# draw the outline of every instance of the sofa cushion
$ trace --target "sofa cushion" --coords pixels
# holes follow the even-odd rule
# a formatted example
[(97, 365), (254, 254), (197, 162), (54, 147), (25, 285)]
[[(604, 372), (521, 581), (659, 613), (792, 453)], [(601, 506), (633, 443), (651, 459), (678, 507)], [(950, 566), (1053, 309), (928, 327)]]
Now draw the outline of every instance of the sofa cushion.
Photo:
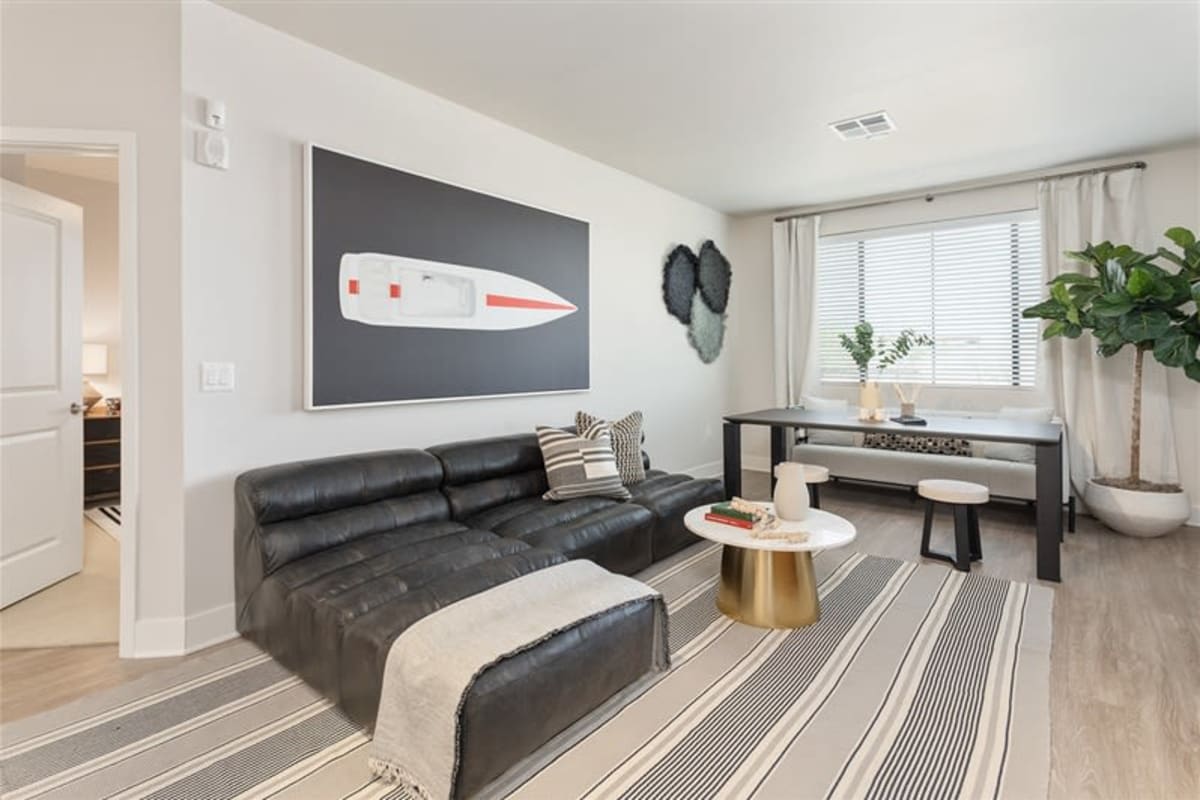
[(575, 416), (576, 430), (586, 430), (596, 423), (607, 423), (610, 429), (612, 446), (622, 483), (627, 486), (645, 480), (645, 469), (641, 445), (644, 437), (642, 432), (643, 416), (641, 411), (634, 411), (617, 421), (609, 422), (582, 411), (577, 411)]
[[(1036, 455), (1033, 445), (988, 441), (980, 443), (979, 455), (985, 458), (1031, 464), (1035, 463)], [(1050, 423), (1054, 415), (1054, 409), (1048, 408), (1002, 407), (997, 415), (997, 419), (1011, 419), (1032, 422)]]
[(579, 497), (595, 496), (628, 499), (630, 494), (623, 486), (612, 447), (611, 430), (607, 422), (597, 422), (578, 435), (556, 428), (538, 426), (536, 430), (546, 469), (549, 489), (543, 496), (550, 500), (566, 500)]
[(863, 447), (916, 453), (961, 456), (972, 456), (972, 443), (967, 439), (896, 433), (867, 433), (864, 438)]
[(562, 553), (569, 558), (587, 558), (611, 570), (629, 575), (651, 564), (653, 515), (640, 505), (603, 498), (586, 497), (560, 502), (529, 498), (492, 509), (470, 518), (465, 522), (473, 527), (489, 529), (504, 537), (515, 538), (537, 547), (545, 547)]
[(697, 506), (719, 502), (726, 499), (723, 483), (716, 479), (696, 479), (684, 474), (670, 474), (652, 469), (644, 481), (629, 487), (634, 502), (646, 508), (654, 515), (651, 539), (653, 561), (658, 561), (699, 540), (697, 536), (688, 531), (682, 519), (688, 511)]
[[(468, 566), (449, 572), (440, 571), (424, 582), (407, 586), (405, 590), (386, 604), (372, 607), (346, 621), (339, 658), (331, 668), (336, 671), (339, 689), (338, 696), (343, 706), (353, 719), (363, 724), (372, 724), (377, 710), (384, 668), (391, 643), (413, 623), (445, 606), (531, 572), (566, 561), (564, 556), (557, 552), (527, 546), (520, 542), (510, 540), (497, 544), (494, 557), (476, 560)], [(502, 552), (503, 547), (513, 548), (511, 552)]]
[(452, 519), (463, 520), (490, 508), (530, 497), (539, 497), (548, 489), (541, 451), (535, 434), (530, 433), (436, 445), (428, 450), (441, 464), (444, 474), (442, 491), (448, 500)]

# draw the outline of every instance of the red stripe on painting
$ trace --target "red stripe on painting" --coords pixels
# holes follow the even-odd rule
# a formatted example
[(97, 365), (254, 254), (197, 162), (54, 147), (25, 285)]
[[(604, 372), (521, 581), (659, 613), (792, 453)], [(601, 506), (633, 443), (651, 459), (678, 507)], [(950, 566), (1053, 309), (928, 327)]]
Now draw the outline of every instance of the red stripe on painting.
[(389, 285), (389, 294), (391, 298), (401, 298), (401, 288), (400, 284), (393, 283)]
[(577, 307), (568, 303), (559, 303), (528, 298), (494, 294), (486, 294), (486, 305), (493, 307), (515, 308), (549, 310), (564, 310), (575, 311)]
[(359, 292), (359, 281), (356, 279), (350, 279), (348, 289), (349, 294), (353, 295), (357, 295)]

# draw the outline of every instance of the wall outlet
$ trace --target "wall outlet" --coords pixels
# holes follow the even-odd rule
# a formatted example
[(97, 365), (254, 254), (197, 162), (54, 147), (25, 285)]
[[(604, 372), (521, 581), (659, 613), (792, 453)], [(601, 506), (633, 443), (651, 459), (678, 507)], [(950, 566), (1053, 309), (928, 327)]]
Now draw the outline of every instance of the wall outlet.
[(235, 388), (235, 365), (230, 362), (201, 362), (201, 391), (208, 392), (232, 392)]

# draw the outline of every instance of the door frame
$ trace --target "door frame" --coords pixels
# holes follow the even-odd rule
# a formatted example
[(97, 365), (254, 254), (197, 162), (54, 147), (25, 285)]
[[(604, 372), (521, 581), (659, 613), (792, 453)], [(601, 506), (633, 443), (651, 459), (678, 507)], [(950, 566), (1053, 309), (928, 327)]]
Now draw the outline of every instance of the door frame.
[(139, 393), (137, 166), (136, 135), (131, 131), (17, 127), (3, 126), (0, 130), (0, 151), (7, 153), (46, 152), (93, 155), (115, 155), (118, 159), (118, 274), (121, 309), (121, 340), (119, 349), (122, 376), (121, 451), (121, 504), (119, 624), (118, 656), (122, 658), (136, 657), (134, 635), (136, 608), (139, 520), (140, 512), (139, 431), (140, 412)]

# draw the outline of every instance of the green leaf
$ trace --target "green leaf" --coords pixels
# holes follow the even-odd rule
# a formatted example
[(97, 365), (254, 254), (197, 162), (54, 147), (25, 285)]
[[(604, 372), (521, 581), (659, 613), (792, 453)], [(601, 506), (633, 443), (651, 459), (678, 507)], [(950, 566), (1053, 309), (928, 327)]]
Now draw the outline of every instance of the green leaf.
[(1085, 283), (1094, 284), (1097, 278), (1079, 273), (1063, 273), (1050, 281), (1048, 285), (1063, 284), (1070, 284)]
[(1051, 288), (1051, 296), (1062, 305), (1069, 308), (1073, 305), (1068, 288), (1064, 283), (1054, 283)]
[(1133, 308), (1132, 298), (1124, 292), (1112, 292), (1096, 297), (1092, 304), (1092, 310), (1098, 317), (1119, 317), (1130, 312)]
[(1182, 249), (1186, 249), (1196, 244), (1196, 236), (1189, 230), (1182, 227), (1172, 227), (1165, 232), (1165, 236)]
[(1169, 367), (1183, 367), (1196, 361), (1196, 352), (1200, 344), (1200, 339), (1183, 331), (1180, 327), (1173, 327), (1160, 337), (1156, 342), (1153, 350), (1155, 358), (1161, 363)]
[[(1127, 292), (1135, 298), (1142, 299), (1151, 298), (1164, 301), (1168, 300), (1174, 295), (1174, 287), (1166, 280), (1164, 276), (1144, 266), (1136, 266), (1131, 269), (1126, 287)], [(1161, 269), (1156, 271), (1162, 273)]]
[(1077, 307), (1085, 307), (1102, 294), (1102, 290), (1099, 286), (1093, 285), (1073, 285), (1070, 290), (1071, 296), (1074, 303)]
[(1121, 350), (1126, 343), (1122, 341), (1121, 343), (1115, 344), (1102, 343), (1097, 348), (1098, 354), (1106, 358), (1114, 355)]
[(1157, 252), (1158, 257), (1165, 258), (1183, 268), (1187, 268), (1189, 265), (1184, 259), (1172, 251), (1160, 246)]
[(1108, 259), (1104, 265), (1104, 276), (1110, 291), (1114, 291), (1125, 287), (1126, 277), (1125, 271), (1119, 261), (1115, 259)]
[(1067, 325), (1067, 323), (1061, 320), (1052, 322), (1044, 329), (1042, 336), (1043, 340), (1048, 340), (1057, 336), (1063, 335)]
[(1062, 305), (1056, 300), (1052, 299), (1048, 299), (1042, 302), (1023, 310), (1022, 315), (1025, 318), (1065, 319), (1066, 312)]
[(1191, 380), (1200, 382), (1200, 360), (1187, 365), (1184, 368), (1185, 373)]
[(1135, 343), (1150, 342), (1166, 333), (1171, 325), (1171, 319), (1165, 312), (1157, 310), (1149, 311), (1138, 310), (1123, 316), (1119, 321), (1119, 329), (1122, 335), (1128, 340)]

